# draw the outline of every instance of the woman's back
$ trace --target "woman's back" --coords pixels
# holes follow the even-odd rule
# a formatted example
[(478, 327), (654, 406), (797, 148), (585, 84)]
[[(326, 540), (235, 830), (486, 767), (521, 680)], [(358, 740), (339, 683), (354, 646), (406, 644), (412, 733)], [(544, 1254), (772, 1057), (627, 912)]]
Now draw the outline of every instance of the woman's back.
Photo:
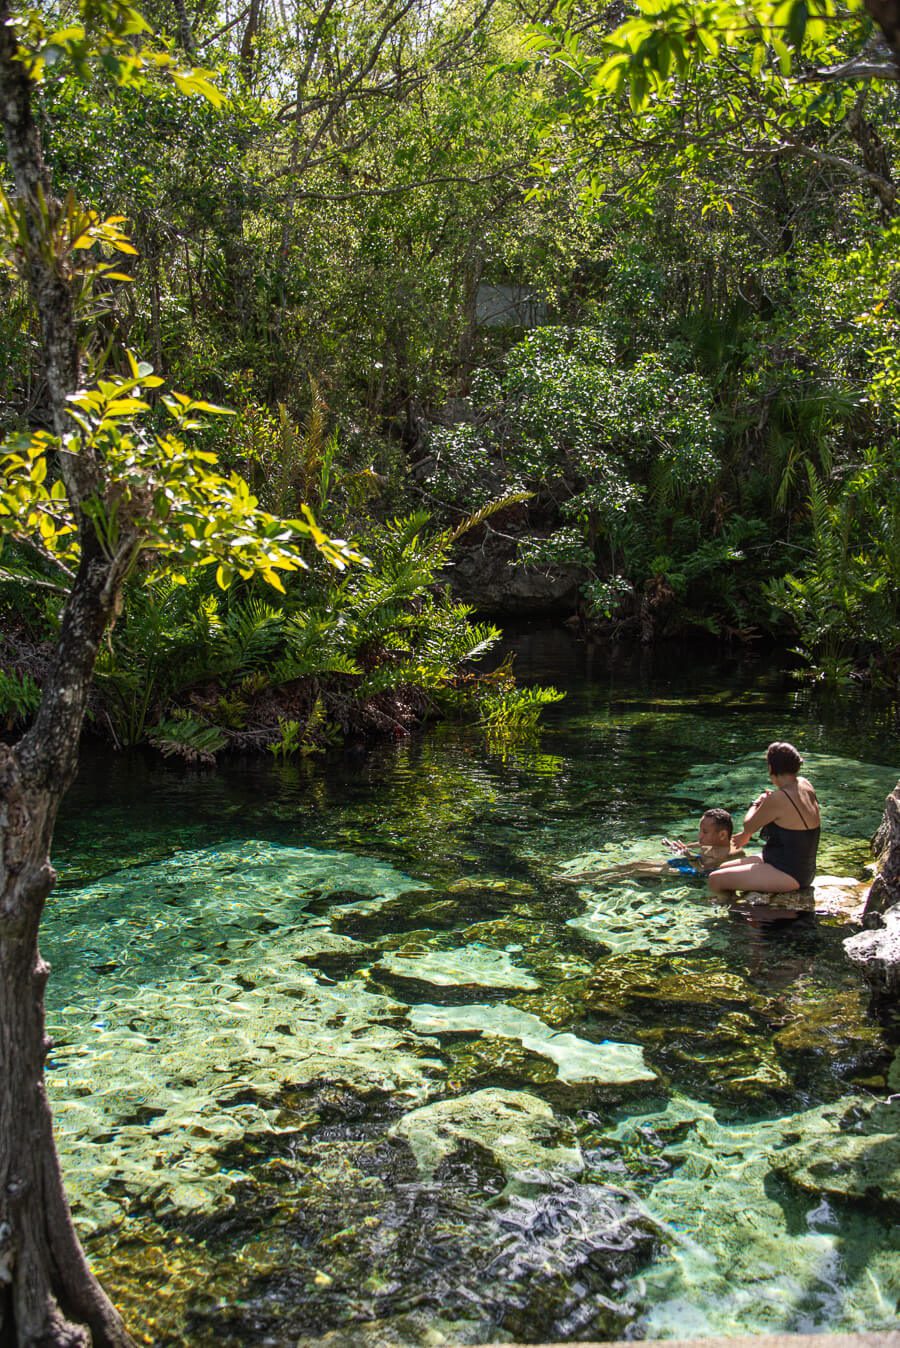
[(763, 861), (796, 878), (802, 889), (811, 885), (815, 875), (817, 850), (820, 834), (820, 814), (815, 792), (807, 779), (798, 777), (794, 782), (780, 787), (773, 794), (774, 815), (759, 833), (764, 842)]
[(772, 821), (785, 829), (797, 831), (818, 829), (821, 823), (819, 807), (815, 791), (811, 784), (806, 778), (797, 777), (793, 782), (783, 785), (771, 794), (774, 811)]

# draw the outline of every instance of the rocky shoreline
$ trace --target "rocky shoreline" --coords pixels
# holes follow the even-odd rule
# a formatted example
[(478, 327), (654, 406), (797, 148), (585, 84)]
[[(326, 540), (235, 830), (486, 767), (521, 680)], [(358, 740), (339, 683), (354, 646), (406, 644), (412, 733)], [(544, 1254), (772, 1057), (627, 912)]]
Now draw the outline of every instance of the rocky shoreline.
[(876, 860), (876, 873), (863, 910), (863, 931), (845, 940), (844, 948), (849, 958), (869, 984), (877, 998), (895, 1000), (900, 992), (900, 783), (886, 799), (883, 820), (873, 840), (873, 850)]

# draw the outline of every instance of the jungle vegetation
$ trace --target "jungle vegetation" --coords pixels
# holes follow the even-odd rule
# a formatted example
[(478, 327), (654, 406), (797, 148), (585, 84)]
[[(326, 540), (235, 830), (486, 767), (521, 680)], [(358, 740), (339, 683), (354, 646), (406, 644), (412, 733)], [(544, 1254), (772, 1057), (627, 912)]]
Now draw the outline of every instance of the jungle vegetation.
[[(147, 742), (197, 761), (230, 744), (309, 753), (335, 737), (400, 732), (416, 718), (454, 706), (492, 632), (445, 592), (458, 548), (486, 549), (531, 576), (569, 579), (564, 607), (589, 634), (653, 641), (693, 633), (775, 649), (777, 663), (829, 685), (860, 677), (897, 690), (900, 541), (894, 333), (898, 244), (894, 174), (897, 69), (877, 14), (855, 4), (690, 5), (644, 0), (631, 16), (568, 3), (551, 11), (508, 2), (196, 5), (153, 0), (140, 36), (122, 7), (114, 39), (92, 57), (75, 6), (20, 15), (48, 172), (60, 199), (97, 216), (90, 232), (69, 242), (86, 379), (126, 375), (129, 350), (171, 388), (231, 409), (199, 432), (202, 449), (244, 480), (272, 517), (297, 517), (305, 503), (327, 535), (348, 538), (369, 566), (338, 575), (323, 560), (284, 576), (281, 594), (260, 578), (206, 567), (174, 582), (143, 564), (125, 576), (126, 601), (101, 649), (88, 708), (89, 726), (118, 746)], [(32, 717), (69, 586), (65, 560), (40, 532), (27, 539), (0, 531), (0, 716), (11, 732)], [(38, 325), (17, 255), (15, 188), (6, 168), (7, 269), (0, 271), (0, 429), (7, 438), (53, 426)], [(140, 80), (128, 65), (152, 31), (155, 57)], [(144, 386), (153, 422), (163, 395)]]

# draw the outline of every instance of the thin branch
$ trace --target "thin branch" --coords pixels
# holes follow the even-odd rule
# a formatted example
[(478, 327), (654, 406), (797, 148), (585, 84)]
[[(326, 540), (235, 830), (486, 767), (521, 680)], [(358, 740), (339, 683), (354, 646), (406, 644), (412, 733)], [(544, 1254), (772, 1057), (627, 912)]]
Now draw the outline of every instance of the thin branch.
[(57, 557), (34, 538), (24, 537), (15, 537), (16, 546), (21, 546), (29, 550), (44, 563), (57, 569), (72, 582), (75, 578), (75, 572), (68, 567)]
[(69, 592), (67, 588), (50, 581), (43, 580), (29, 575), (8, 570), (0, 567), (0, 582), (8, 581), (20, 585), (24, 584), (33, 588), (48, 590), (65, 598)]
[(780, 144), (755, 148), (747, 146), (740, 150), (742, 154), (753, 157), (776, 157), (788, 155), (798, 155), (820, 165), (836, 169), (870, 188), (891, 214), (896, 208), (896, 186), (878, 175), (841, 156), (817, 149), (785, 134), (782, 129), (782, 140)]
[(330, 193), (322, 191), (299, 191), (294, 194), (295, 199), (322, 202), (340, 202), (366, 198), (406, 195), (411, 191), (422, 187), (446, 184), (456, 184), (462, 186), (475, 186), (504, 179), (507, 173), (505, 169), (497, 172), (474, 177), (455, 175), (435, 176), (418, 179), (411, 183), (406, 183), (380, 188), (363, 188), (341, 193)]
[(245, 20), (248, 15), (251, 7), (248, 4), (235, 18), (218, 29), (214, 33), (195, 44), (198, 51), (211, 44), (234, 28)]
[(811, 83), (862, 80), (875, 80), (900, 81), (900, 70), (892, 60), (882, 61), (873, 61), (861, 55), (852, 58), (836, 66), (817, 69), (797, 77), (797, 84), (807, 84)]

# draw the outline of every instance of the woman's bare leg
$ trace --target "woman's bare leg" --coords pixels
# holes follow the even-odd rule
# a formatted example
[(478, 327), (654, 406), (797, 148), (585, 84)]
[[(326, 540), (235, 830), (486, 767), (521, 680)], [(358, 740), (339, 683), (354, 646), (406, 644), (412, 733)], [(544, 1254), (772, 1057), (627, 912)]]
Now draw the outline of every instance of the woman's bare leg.
[(760, 855), (754, 854), (752, 855), (746, 855), (727, 859), (720, 864), (715, 870), (719, 871), (732, 868), (739, 866), (745, 866), (749, 863), (757, 863), (764, 864)]
[(755, 891), (767, 893), (791, 893), (800, 889), (798, 880), (756, 857), (726, 863), (708, 876), (710, 887), (716, 892), (739, 891)]

